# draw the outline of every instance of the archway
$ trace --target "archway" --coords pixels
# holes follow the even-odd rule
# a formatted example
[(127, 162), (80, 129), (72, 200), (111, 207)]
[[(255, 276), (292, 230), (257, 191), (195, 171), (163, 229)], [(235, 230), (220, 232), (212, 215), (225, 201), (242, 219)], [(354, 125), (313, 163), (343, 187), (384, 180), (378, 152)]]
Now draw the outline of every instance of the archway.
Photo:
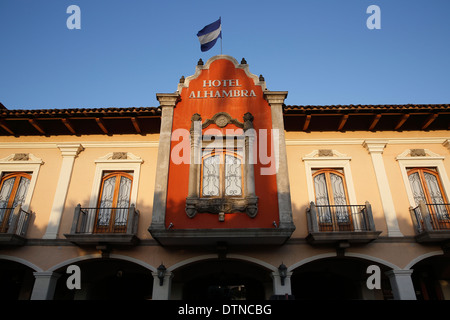
[(410, 268), (413, 269), (412, 278), (416, 295), (418, 300), (450, 300), (450, 256), (446, 255), (429, 257), (418, 262)]
[(269, 299), (272, 293), (272, 285), (271, 271), (261, 266), (251, 262), (233, 259), (210, 259), (193, 262), (184, 266), (180, 267), (173, 271), (174, 275), (172, 286), (172, 299), (203, 300), (260, 300)]
[(7, 260), (0, 259), (0, 301), (11, 300), (26, 300), (30, 299), (31, 293), (33, 288), (34, 280), (35, 279), (33, 275), (34, 270), (27, 266), (18, 262)]
[(68, 289), (66, 283), (68, 278), (71, 274), (66, 274), (67, 266), (54, 270), (62, 276), (58, 280), (54, 296), (54, 300), (134, 300), (151, 299), (153, 287), (153, 277), (151, 271), (135, 263), (118, 259), (90, 259), (79, 261), (71, 264), (79, 266), (81, 274), (81, 289)]
[[(297, 300), (354, 300), (358, 299), (371, 300), (393, 299), (392, 292), (389, 280), (385, 274), (390, 268), (381, 264), (357, 258), (349, 257), (330, 257), (309, 262), (295, 269), (291, 277), (291, 283), (292, 293)], [(380, 269), (381, 289), (368, 289), (366, 283), (370, 274), (366, 274), (368, 265), (377, 265)]]

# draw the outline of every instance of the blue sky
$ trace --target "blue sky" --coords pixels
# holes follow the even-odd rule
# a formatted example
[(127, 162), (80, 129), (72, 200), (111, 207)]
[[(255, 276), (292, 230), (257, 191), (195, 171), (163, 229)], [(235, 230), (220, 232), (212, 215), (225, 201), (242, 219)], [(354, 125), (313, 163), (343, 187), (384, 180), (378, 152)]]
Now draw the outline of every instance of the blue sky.
[[(223, 53), (233, 56), (239, 61), (245, 56), (252, 73), (264, 75), (269, 90), (289, 91), (286, 105), (374, 104), (450, 104), (450, 0), (276, 0), (184, 1), (172, 0), (161, 1), (137, 0), (0, 0), (0, 102), (10, 109), (125, 107), (146, 107), (157, 106), (156, 93), (174, 92), (180, 77), (192, 75), (199, 57), (205, 61), (220, 52), (220, 43), (206, 53), (201, 52), (196, 33), (206, 25), (222, 17)], [(70, 30), (66, 27), (67, 7), (74, 4), (81, 8), (81, 30)], [(368, 30), (366, 8), (376, 4), (381, 10), (381, 30)]]

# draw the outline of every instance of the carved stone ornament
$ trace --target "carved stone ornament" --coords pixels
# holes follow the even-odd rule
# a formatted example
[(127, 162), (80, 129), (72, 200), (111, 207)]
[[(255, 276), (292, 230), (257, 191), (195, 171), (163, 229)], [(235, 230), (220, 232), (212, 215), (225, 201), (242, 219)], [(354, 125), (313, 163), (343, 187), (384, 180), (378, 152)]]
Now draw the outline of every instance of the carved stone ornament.
[(14, 156), (12, 160), (15, 161), (28, 161), (29, 159), (29, 154), (27, 153), (17, 153), (15, 154), (14, 155)]
[(209, 213), (213, 214), (226, 213), (245, 212), (249, 217), (254, 218), (258, 211), (258, 197), (234, 198), (189, 198), (189, 196), (186, 200), (186, 206), (185, 211), (189, 218), (193, 218), (197, 213)]
[(410, 154), (411, 157), (426, 156), (426, 153), (424, 149), (411, 149)]
[(215, 123), (218, 127), (222, 128), (228, 125), (229, 124), (233, 124), (240, 128), (244, 128), (244, 124), (236, 119), (232, 118), (228, 113), (224, 112), (219, 112), (214, 115), (211, 119), (207, 119), (202, 125), (202, 129), (203, 129), (207, 128), (210, 124)]
[(123, 159), (127, 159), (127, 152), (113, 152), (112, 159), (114, 160)]
[(332, 157), (333, 155), (333, 150), (329, 149), (319, 149), (318, 152), (318, 156), (321, 157)]

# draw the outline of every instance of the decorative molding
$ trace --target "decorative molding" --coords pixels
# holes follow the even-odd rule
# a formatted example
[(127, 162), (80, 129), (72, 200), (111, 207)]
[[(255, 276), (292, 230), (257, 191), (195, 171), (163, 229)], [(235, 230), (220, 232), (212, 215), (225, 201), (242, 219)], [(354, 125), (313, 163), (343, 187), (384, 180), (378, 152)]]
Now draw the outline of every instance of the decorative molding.
[[(39, 158), (30, 153), (16, 153), (8, 156), (2, 159), (0, 159), (0, 164), (43, 164), (44, 162)], [(20, 155), (24, 155), (27, 154), (26, 159), (22, 156), (17, 156)]]
[[(229, 124), (233, 124), (240, 128), (244, 128), (244, 123), (241, 122), (236, 119), (231, 117), (228, 113), (224, 112), (219, 112), (214, 115), (211, 119), (206, 119), (204, 123), (202, 125), (202, 129), (206, 128), (210, 125), (214, 123), (215, 124), (219, 127), (222, 128), (226, 127)], [(194, 114), (194, 116), (199, 114)]]
[(302, 158), (303, 161), (318, 160), (329, 160), (334, 159), (347, 160), (351, 160), (351, 157), (348, 156), (336, 150), (332, 149), (317, 149), (306, 155)]
[(421, 156), (426, 156), (425, 150), (423, 149), (411, 149), (410, 151), (410, 155), (414, 157)]
[(217, 214), (226, 213), (245, 212), (249, 217), (254, 218), (258, 211), (258, 197), (232, 198), (189, 198), (189, 196), (186, 200), (186, 206), (185, 211), (189, 218), (193, 218), (197, 213), (206, 213)]
[(104, 156), (99, 158), (94, 162), (97, 163), (143, 163), (143, 159), (129, 152), (110, 152)]
[(240, 69), (244, 71), (248, 77), (252, 79), (255, 85), (261, 86), (262, 90), (266, 90), (266, 84), (263, 78), (257, 76), (253, 74), (249, 71), (249, 66), (247, 63), (241, 64), (234, 58), (228, 55), (217, 55), (212, 57), (204, 64), (197, 64), (196, 69), (194, 75), (189, 76), (182, 81), (178, 85), (177, 92), (180, 94), (183, 88), (188, 88), (190, 81), (194, 80), (194, 79), (198, 78), (202, 70), (208, 70), (213, 62), (220, 59), (225, 59), (231, 61), (234, 65), (236, 69)]
[[(286, 145), (291, 146), (295, 146), (312, 145), (316, 146), (323, 145), (362, 145), (364, 142), (368, 143), (372, 143), (381, 140), (376, 140), (356, 138), (348, 138), (326, 139), (300, 139), (286, 138)], [(417, 138), (387, 138), (382, 141), (390, 145), (397, 144), (415, 145), (420, 144), (442, 144), (450, 149), (450, 139), (446, 138), (423, 138), (425, 139)]]
[(363, 143), (363, 147), (365, 147), (371, 154), (375, 153), (379, 153), (382, 154), (384, 150), (384, 149), (388, 143), (388, 141), (386, 140), (365, 140)]
[(395, 158), (398, 160), (443, 160), (445, 157), (438, 154), (428, 149), (407, 149)]
[(443, 142), (444, 147), (448, 148), (450, 152), (450, 139), (448, 139)]

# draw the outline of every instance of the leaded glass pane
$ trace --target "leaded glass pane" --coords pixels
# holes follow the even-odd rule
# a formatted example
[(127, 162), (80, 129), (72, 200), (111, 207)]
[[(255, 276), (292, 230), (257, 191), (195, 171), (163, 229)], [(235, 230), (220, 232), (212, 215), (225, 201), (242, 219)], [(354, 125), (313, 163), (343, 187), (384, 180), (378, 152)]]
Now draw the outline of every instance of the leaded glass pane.
[[(424, 176), (428, 189), (429, 194), (431, 199), (431, 204), (443, 204), (445, 203), (440, 187), (438, 180), (436, 176), (427, 172), (424, 172)], [(436, 206), (432, 206), (435, 213), (439, 219), (449, 219), (449, 215), (444, 205), (438, 205)]]
[(408, 177), (413, 195), (414, 200), (417, 206), (418, 204), (419, 206), (419, 202), (422, 201), (425, 203), (427, 202), (424, 191), (422, 187), (422, 185), (420, 181), (420, 177), (418, 172), (417, 172), (410, 174)]
[(125, 226), (127, 223), (128, 210), (130, 199), (130, 195), (132, 182), (129, 178), (122, 176), (120, 180), (119, 193), (118, 192), (117, 207), (122, 209), (116, 209), (115, 222), (115, 226)]
[(111, 209), (113, 205), (113, 201), (114, 193), (115, 188), (116, 176), (112, 176), (111, 178), (104, 180), (103, 184), (102, 197), (100, 202), (97, 223), (98, 226), (108, 226), (110, 221), (111, 213)]
[(202, 190), (202, 196), (220, 196), (220, 154), (216, 154), (205, 158), (204, 157), (203, 164)]
[(329, 203), (327, 186), (325, 174), (321, 173), (314, 177), (314, 181), (316, 197), (316, 201), (319, 219), (319, 223), (332, 223), (330, 208), (329, 207)]
[(330, 181), (333, 194), (333, 199), (334, 203), (337, 207), (336, 208), (336, 215), (338, 223), (346, 223), (349, 221), (348, 210), (346, 206), (347, 204), (344, 182), (343, 178), (339, 175), (330, 172)]
[(19, 185), (17, 189), (13, 204), (13, 207), (15, 207), (20, 204), (22, 204), (24, 203), (27, 192), (30, 182), (30, 180), (24, 177), (21, 177), (20, 180)]
[(9, 202), (9, 200), (14, 184), (16, 178), (12, 177), (4, 181), (4, 182), (0, 191), (0, 225), (3, 221), (4, 217), (6, 213), (6, 209)]
[(225, 196), (238, 196), (242, 195), (242, 181), (241, 160), (237, 157), (231, 155), (225, 154)]

